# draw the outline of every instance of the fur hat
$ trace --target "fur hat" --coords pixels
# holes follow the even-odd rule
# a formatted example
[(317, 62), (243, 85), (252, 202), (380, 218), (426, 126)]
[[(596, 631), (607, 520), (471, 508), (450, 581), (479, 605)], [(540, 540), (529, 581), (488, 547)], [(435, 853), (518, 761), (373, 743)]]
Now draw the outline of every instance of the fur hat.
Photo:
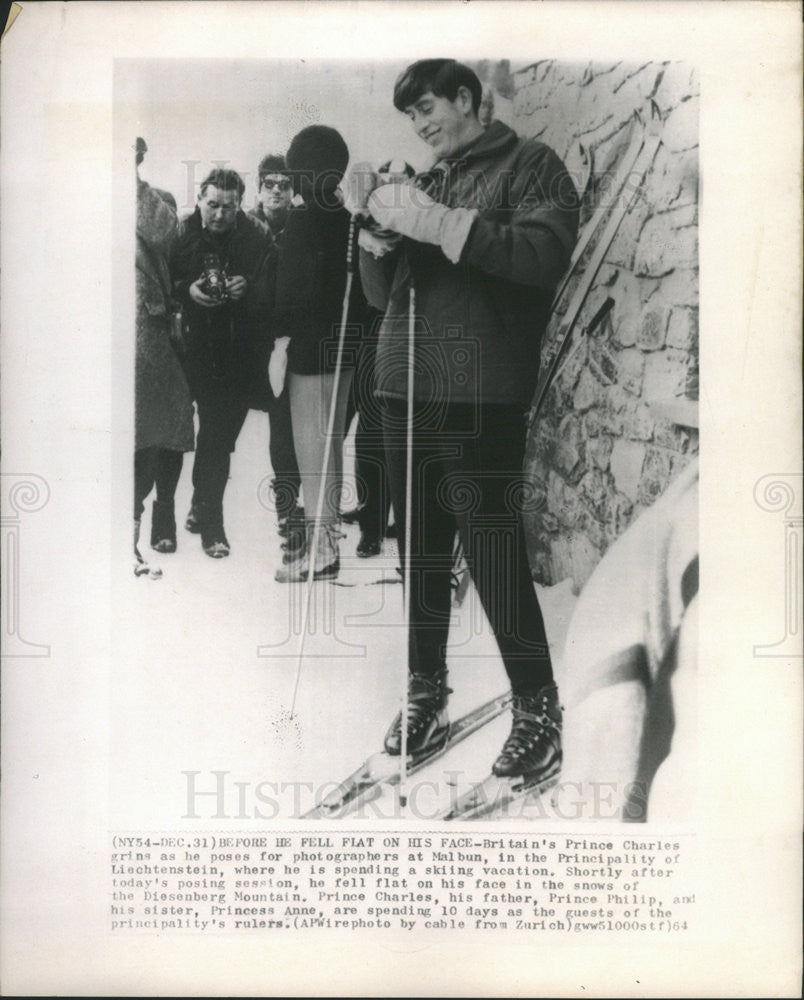
[(333, 128), (322, 125), (312, 125), (302, 129), (293, 139), (285, 157), (287, 172), (294, 184), (294, 190), (298, 193), (303, 193), (303, 189), (309, 185), (316, 189), (335, 188), (343, 178), (349, 161), (348, 147), (339, 132)]

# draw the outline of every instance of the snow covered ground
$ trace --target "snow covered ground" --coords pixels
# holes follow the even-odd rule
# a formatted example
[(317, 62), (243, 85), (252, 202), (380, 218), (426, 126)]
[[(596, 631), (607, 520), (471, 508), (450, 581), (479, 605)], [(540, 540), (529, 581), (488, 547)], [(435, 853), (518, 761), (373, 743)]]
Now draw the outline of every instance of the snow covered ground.
[[(232, 551), (228, 559), (212, 560), (203, 552), (199, 538), (182, 529), (191, 493), (192, 456), (187, 456), (177, 494), (178, 552), (167, 556), (150, 550), (150, 499), (143, 520), (140, 550), (147, 559), (162, 566), (161, 580), (130, 576), (116, 619), (118, 659), (112, 668), (112, 764), (111, 814), (118, 827), (184, 825), (188, 820), (229, 822), (295, 817), (311, 809), (319, 797), (381, 747), (383, 735), (400, 704), (404, 674), (401, 584), (396, 573), (396, 543), (387, 539), (380, 558), (357, 559), (358, 526), (344, 526), (339, 581), (316, 583), (294, 715), (291, 719), (304, 584), (277, 584), (272, 577), (281, 557), (274, 513), (265, 507), (269, 433), (267, 415), (252, 410), (238, 441), (225, 500), (225, 524)], [(448, 660), (451, 687), (450, 716), (454, 719), (506, 690), (508, 680), (473, 588), (454, 616)], [(508, 711), (410, 780), (410, 818), (431, 820), (448, 805), (452, 796), (485, 777), (510, 727)], [(546, 590), (539, 588), (557, 678), (560, 683), (560, 655), (574, 599), (568, 582)], [(359, 814), (372, 819), (398, 816), (396, 797), (389, 791)], [(347, 471), (350, 467), (351, 437), (347, 442)]]

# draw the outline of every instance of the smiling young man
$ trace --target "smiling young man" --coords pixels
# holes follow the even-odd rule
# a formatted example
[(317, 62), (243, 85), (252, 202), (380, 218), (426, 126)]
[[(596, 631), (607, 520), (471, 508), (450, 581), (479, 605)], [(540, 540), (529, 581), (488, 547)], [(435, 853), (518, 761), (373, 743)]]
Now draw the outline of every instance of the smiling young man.
[[(436, 164), (409, 185), (385, 183), (365, 170), (349, 184), (352, 210), (374, 221), (361, 236), (361, 275), (370, 303), (384, 312), (376, 364), (393, 504), (404, 546), (409, 307), (411, 286), (415, 291), (415, 344), (411, 550), (403, 555), (411, 569), (407, 751), (415, 758), (430, 755), (448, 739), (446, 649), (450, 617), (450, 577), (455, 529), (459, 531), (472, 577), (496, 639), (513, 692), (512, 730), (492, 768), (499, 777), (524, 777), (531, 785), (555, 776), (561, 761), (561, 714), (542, 617), (528, 564), (521, 517), (522, 498), (529, 494), (522, 473), (526, 430), (525, 417), (537, 380), (541, 336), (547, 323), (552, 294), (567, 266), (577, 235), (578, 197), (571, 179), (555, 152), (535, 140), (523, 140), (498, 120), (484, 128), (478, 117), (482, 85), (470, 68), (447, 58), (414, 62), (395, 82), (394, 103), (436, 155)], [(387, 731), (386, 751), (401, 753), (401, 714)]]

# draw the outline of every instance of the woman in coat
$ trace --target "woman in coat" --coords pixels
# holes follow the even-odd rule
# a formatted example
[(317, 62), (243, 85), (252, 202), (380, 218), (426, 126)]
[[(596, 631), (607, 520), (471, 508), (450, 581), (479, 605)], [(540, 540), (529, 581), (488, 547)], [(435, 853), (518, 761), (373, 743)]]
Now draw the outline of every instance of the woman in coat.
[[(192, 404), (185, 376), (171, 341), (171, 287), (166, 255), (177, 227), (177, 217), (171, 196), (151, 187), (137, 176), (136, 265), (135, 436), (135, 555), (139, 566), (145, 565), (137, 547), (140, 520), (147, 496), (155, 487), (156, 498), (153, 504), (151, 546), (162, 553), (176, 551), (174, 497), (183, 463), (183, 453), (194, 449), (194, 433)], [(146, 147), (143, 140), (138, 140), (137, 165), (141, 162)]]

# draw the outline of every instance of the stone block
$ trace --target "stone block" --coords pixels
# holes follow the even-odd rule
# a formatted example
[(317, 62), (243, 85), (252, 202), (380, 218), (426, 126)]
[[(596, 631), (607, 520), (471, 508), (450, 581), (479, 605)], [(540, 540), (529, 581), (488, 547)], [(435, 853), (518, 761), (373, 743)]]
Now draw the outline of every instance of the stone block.
[(567, 528), (576, 528), (582, 513), (583, 506), (579, 495), (577, 491), (574, 487), (564, 484), (562, 491), (562, 497), (561, 501), (556, 509), (551, 508), (550, 513), (554, 514), (562, 527)]
[(623, 493), (613, 490), (608, 496), (603, 512), (603, 525), (606, 548), (626, 530), (632, 519), (634, 506), (631, 500)]
[(688, 453), (691, 439), (690, 429), (682, 427), (663, 418), (656, 421), (654, 430), (653, 441), (656, 446), (672, 451), (682, 453)]
[(694, 148), (699, 145), (699, 98), (695, 96), (682, 102), (671, 110), (665, 120), (662, 134), (663, 142), (670, 151), (682, 151)]
[(620, 267), (630, 271), (634, 269), (634, 265), (637, 248), (644, 227), (651, 211), (650, 207), (641, 197), (637, 197), (634, 203), (622, 221), (618, 231), (606, 255), (606, 262)]
[(661, 277), (677, 269), (687, 269), (697, 267), (698, 257), (697, 229), (695, 227), (675, 228), (672, 219), (673, 213), (662, 213), (653, 216), (646, 222), (640, 234), (634, 260), (634, 270), (636, 274), (653, 277)]
[(635, 395), (639, 395), (642, 391), (643, 381), (646, 368), (646, 359), (642, 352), (635, 348), (625, 348), (617, 353), (618, 382), (625, 390)]
[(693, 67), (681, 62), (672, 62), (665, 65), (664, 71), (653, 95), (658, 107), (665, 113), (697, 93), (697, 77)]
[(581, 371), (572, 399), (573, 408), (577, 411), (584, 411), (598, 404), (602, 398), (603, 386), (598, 382), (587, 368)]
[(612, 342), (622, 348), (633, 347), (636, 343), (638, 328), (638, 315), (632, 307), (614, 311)]
[(623, 409), (622, 414), (622, 434), (630, 440), (643, 441), (650, 441), (654, 432), (654, 420), (649, 409), (644, 403), (637, 401), (629, 401)]
[(695, 269), (677, 270), (662, 279), (660, 287), (663, 296), (668, 303), (679, 306), (686, 306), (697, 309), (699, 304), (699, 285), (697, 267), (697, 262)]
[(646, 356), (642, 398), (648, 403), (671, 400), (685, 395), (688, 372), (689, 356), (683, 352), (668, 347), (664, 351)]
[(639, 329), (636, 340), (636, 346), (642, 350), (649, 352), (659, 350), (665, 345), (669, 316), (668, 310), (659, 306), (655, 307), (651, 306), (645, 308), (640, 319)]
[(630, 500), (634, 502), (637, 498), (646, 452), (646, 445), (624, 439), (620, 439), (614, 442), (610, 462), (610, 469), (617, 490)]
[(609, 435), (603, 433), (588, 439), (586, 445), (586, 454), (588, 459), (599, 469), (604, 471), (609, 468), (610, 459), (613, 446), (613, 438)]
[(584, 534), (573, 532), (567, 536), (558, 538), (552, 547), (552, 577), (556, 580), (562, 580), (571, 577), (576, 590), (580, 590), (589, 578), (600, 560), (601, 554)]
[(559, 529), (559, 522), (557, 517), (549, 512), (543, 512), (538, 520), (540, 521), (542, 529), (551, 534), (556, 533)]
[(587, 536), (595, 548), (602, 551), (606, 547), (608, 542), (605, 529), (603, 525), (590, 511), (584, 511), (579, 524), (578, 530)]
[(581, 498), (587, 503), (589, 507), (598, 517), (601, 517), (608, 493), (608, 479), (604, 472), (597, 468), (593, 468), (583, 476), (579, 484), (578, 489)]
[(670, 453), (663, 449), (655, 447), (649, 447), (646, 453), (637, 495), (639, 502), (648, 506), (664, 493), (672, 477), (673, 467)]
[(698, 310), (682, 306), (673, 308), (670, 315), (667, 336), (667, 346), (686, 351), (697, 349), (698, 341)]

